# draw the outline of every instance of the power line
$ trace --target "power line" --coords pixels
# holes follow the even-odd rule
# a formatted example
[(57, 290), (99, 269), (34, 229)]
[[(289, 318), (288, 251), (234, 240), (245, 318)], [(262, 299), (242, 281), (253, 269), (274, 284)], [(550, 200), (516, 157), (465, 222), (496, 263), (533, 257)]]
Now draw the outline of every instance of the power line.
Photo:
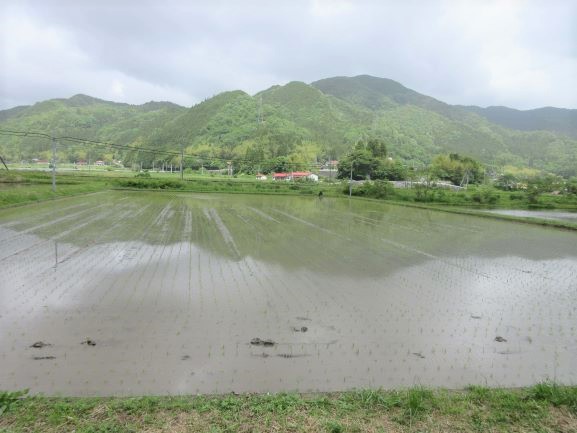
[[(48, 140), (57, 139), (61, 145), (64, 142), (79, 144), (102, 146), (119, 150), (148, 153), (156, 155), (163, 155), (175, 157), (192, 158), (203, 160), (212, 160), (219, 161), (226, 163), (232, 159), (242, 164), (273, 164), (277, 162), (273, 159), (250, 160), (243, 158), (236, 158), (187, 154), (182, 155), (181, 152), (147, 148), (115, 143), (70, 136), (53, 137), (52, 135), (40, 132), (0, 129), (0, 135), (20, 137), (40, 138), (44, 138)], [(287, 160), (286, 164), (292, 167), (310, 168), (319, 165), (314, 163), (310, 163), (288, 162)]]

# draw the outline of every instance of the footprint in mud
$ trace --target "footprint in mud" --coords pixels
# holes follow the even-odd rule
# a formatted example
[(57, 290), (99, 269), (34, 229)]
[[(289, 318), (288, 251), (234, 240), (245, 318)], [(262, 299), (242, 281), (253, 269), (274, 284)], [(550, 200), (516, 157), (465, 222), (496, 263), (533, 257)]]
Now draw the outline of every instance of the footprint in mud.
[(523, 353), (521, 351), (505, 350), (503, 351), (496, 352), (499, 354), (504, 355), (512, 355), (519, 354)]
[(82, 340), (81, 344), (89, 346), (95, 346), (96, 344), (97, 343), (93, 340), (91, 339), (87, 339), (83, 341)]
[(506, 342), (508, 341), (504, 338), (500, 336), (496, 336), (494, 340), (494, 341), (499, 342)]
[(304, 326), (300, 327), (292, 327), (292, 331), (295, 332), (300, 332), (304, 333), (308, 331), (308, 327)]
[(51, 346), (51, 344), (40, 341), (38, 341), (34, 343), (29, 347), (34, 348), (42, 348), (46, 347)]
[(293, 358), (298, 358), (311, 356), (307, 354), (292, 354), (282, 353), (275, 356), (288, 359)]
[(263, 352), (259, 354), (251, 354), (252, 357), (267, 358), (271, 356), (271, 355), (268, 354)]
[(413, 352), (412, 354), (417, 357), (421, 359), (425, 359), (425, 358), (424, 354), (423, 356), (421, 352)]
[(273, 346), (277, 343), (270, 339), (267, 339), (263, 340), (259, 338), (253, 338), (250, 342), (251, 345), (264, 346), (269, 346), (267, 347)]

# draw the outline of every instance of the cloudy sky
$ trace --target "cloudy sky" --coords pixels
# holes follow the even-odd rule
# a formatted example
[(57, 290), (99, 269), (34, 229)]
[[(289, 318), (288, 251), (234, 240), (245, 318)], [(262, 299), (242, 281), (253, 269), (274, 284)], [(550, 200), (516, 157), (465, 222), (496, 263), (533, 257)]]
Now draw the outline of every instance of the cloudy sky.
[(225, 90), (242, 89), (252, 94), (276, 84), (297, 80), (308, 82), (327, 77), (366, 74), (394, 79), (415, 90), (453, 104), (482, 105), (505, 105), (522, 109), (550, 106), (577, 108), (577, 1), (573, 0), (279, 0), (257, 1), (37, 0), (0, 0), (0, 109), (80, 93), (119, 102), (142, 103), (152, 100), (166, 100), (189, 106)]

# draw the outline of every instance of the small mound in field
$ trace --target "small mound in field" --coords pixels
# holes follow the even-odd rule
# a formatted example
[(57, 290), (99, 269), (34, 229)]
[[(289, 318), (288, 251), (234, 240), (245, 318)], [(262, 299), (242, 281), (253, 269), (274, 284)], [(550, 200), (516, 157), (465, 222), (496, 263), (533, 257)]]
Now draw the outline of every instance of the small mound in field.
[(268, 358), (270, 355), (266, 353), (263, 352), (259, 354), (251, 354), (251, 356), (255, 357), (264, 358)]
[(494, 340), (494, 341), (499, 342), (506, 342), (508, 341), (504, 338), (500, 336), (496, 336)]
[(286, 359), (295, 358), (306, 357), (311, 355), (305, 354), (294, 354), (280, 353), (282, 354), (277, 354), (277, 357), (286, 358)]
[(265, 339), (265, 340), (258, 338), (253, 338), (250, 342), (251, 345), (264, 346), (273, 346), (276, 344), (273, 340), (269, 339)]
[(34, 348), (41, 348), (49, 346), (51, 346), (51, 344), (40, 341), (38, 341), (34, 343), (29, 347)]
[(91, 339), (87, 339), (85, 340), (81, 343), (81, 344), (89, 346), (95, 346), (96, 344), (97, 343), (93, 340)]

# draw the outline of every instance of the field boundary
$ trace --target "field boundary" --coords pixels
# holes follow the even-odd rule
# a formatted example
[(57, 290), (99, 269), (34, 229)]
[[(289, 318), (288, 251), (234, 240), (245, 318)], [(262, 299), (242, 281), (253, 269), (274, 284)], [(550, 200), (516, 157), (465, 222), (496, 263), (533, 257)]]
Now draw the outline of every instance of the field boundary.
[[(571, 231), (577, 231), (577, 223), (575, 224), (552, 220), (528, 217), (522, 217), (484, 212), (483, 210), (471, 209), (457, 208), (447, 205), (445, 208), (438, 205), (430, 205), (418, 203), (405, 202), (401, 201), (385, 200), (356, 196), (358, 197), (341, 197), (345, 199), (361, 200), (398, 206), (443, 212), (448, 213), (481, 217), (486, 218), (502, 220), (512, 222), (517, 222), (526, 224)], [(506, 208), (497, 208), (500, 209), (508, 209)], [(564, 210), (562, 209), (554, 209), (557, 210)]]
[[(570, 231), (577, 231), (577, 224), (566, 222), (536, 218), (497, 214), (486, 212), (482, 210), (458, 208), (448, 205), (432, 205), (392, 200), (368, 198), (369, 197), (345, 197), (341, 195), (335, 195), (331, 194), (331, 187), (325, 191), (326, 196), (332, 198), (361, 200), (398, 206), (456, 214), (474, 216), (533, 225)], [(104, 193), (111, 191), (147, 192), (164, 193), (214, 194), (272, 195), (282, 196), (315, 197), (316, 194), (309, 192), (300, 192), (296, 190), (282, 191), (243, 191), (233, 190), (229, 191), (211, 190), (155, 189), (132, 188), (113, 186), (108, 186), (104, 189), (99, 191), (81, 192), (10, 204), (0, 206), (0, 210), (8, 209), (74, 197), (85, 196)]]
[(512, 389), (471, 386), (463, 390), (429, 389), (420, 387), (398, 390), (367, 389), (330, 393), (301, 394), (297, 393), (204, 395), (195, 396), (91, 397), (70, 398), (60, 397), (24, 397), (25, 392), (0, 393), (0, 431), (20, 432), (35, 431), (53, 432), (68, 431), (86, 432), (105, 431), (123, 432), (208, 431), (214, 432), (235, 431), (345, 432), (380, 431), (384, 427), (391, 432), (438, 431), (457, 431), (468, 433), (483, 431), (515, 431), (519, 432), (542, 431), (574, 432), (577, 428), (577, 387), (543, 383), (526, 388)]

